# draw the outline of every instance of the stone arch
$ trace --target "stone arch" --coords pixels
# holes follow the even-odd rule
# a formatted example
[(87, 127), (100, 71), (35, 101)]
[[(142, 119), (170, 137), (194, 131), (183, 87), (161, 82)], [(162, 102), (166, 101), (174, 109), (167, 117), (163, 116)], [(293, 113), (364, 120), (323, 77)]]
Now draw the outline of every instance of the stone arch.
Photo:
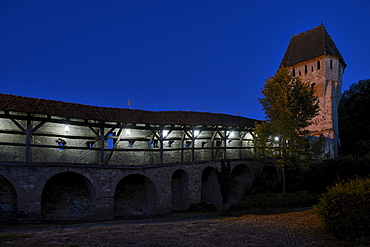
[(217, 206), (222, 202), (222, 200), (220, 192), (220, 185), (219, 183), (216, 169), (212, 167), (207, 167), (203, 170), (202, 175), (201, 196), (201, 202), (207, 204), (211, 204)]
[(254, 178), (253, 174), (249, 167), (243, 164), (238, 164), (232, 169), (231, 176), (231, 188), (230, 193), (228, 196), (226, 204), (224, 205), (224, 209), (227, 210), (229, 209), (231, 205), (236, 204), (241, 198), (245, 194), (246, 190), (250, 188), (253, 182)]
[(119, 218), (119, 217), (142, 216), (150, 215), (155, 213), (157, 200), (155, 187), (152, 181), (145, 176), (138, 174), (132, 174), (127, 176), (120, 180), (116, 187), (114, 197), (114, 217)]
[(262, 183), (264, 190), (271, 191), (275, 191), (278, 186), (280, 182), (278, 171), (276, 167), (272, 164), (265, 166), (262, 169), (261, 173), (261, 177), (260, 179)]
[(189, 205), (189, 183), (188, 176), (184, 170), (178, 169), (173, 173), (171, 181), (171, 185), (172, 205), (172, 210), (175, 211), (185, 211), (188, 209)]
[(261, 171), (263, 178), (264, 176), (264, 180), (270, 182), (274, 182), (278, 183), (279, 179), (278, 177), (278, 173), (276, 167), (272, 165), (268, 166), (264, 166), (262, 169), (262, 173)]
[(48, 221), (75, 221), (94, 220), (96, 202), (95, 201), (95, 191), (91, 182), (84, 176), (78, 173), (72, 172), (63, 172), (55, 175), (48, 179), (44, 186), (41, 198), (41, 211), (42, 219)]
[(13, 185), (9, 180), (4, 177), (0, 175), (0, 223), (16, 223), (17, 219), (17, 194), (15, 189)]

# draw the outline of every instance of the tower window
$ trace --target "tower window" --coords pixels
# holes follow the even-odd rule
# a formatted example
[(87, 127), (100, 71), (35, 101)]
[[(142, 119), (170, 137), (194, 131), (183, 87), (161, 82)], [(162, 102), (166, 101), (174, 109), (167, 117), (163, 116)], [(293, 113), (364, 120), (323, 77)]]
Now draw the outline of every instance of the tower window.
[(331, 61), (330, 59), (330, 69), (332, 69), (333, 63), (332, 59)]
[(313, 66), (311, 66), (311, 70), (313, 73), (314, 70)]
[(316, 84), (314, 83), (312, 84), (311, 85), (311, 90), (316, 91)]
[(292, 75), (295, 76), (295, 69), (292, 70)]
[(308, 73), (308, 69), (306, 64), (305, 67), (305, 73)]
[(320, 61), (317, 61), (317, 68), (319, 71), (320, 67)]
[(299, 76), (301, 76), (301, 71), (299, 69)]

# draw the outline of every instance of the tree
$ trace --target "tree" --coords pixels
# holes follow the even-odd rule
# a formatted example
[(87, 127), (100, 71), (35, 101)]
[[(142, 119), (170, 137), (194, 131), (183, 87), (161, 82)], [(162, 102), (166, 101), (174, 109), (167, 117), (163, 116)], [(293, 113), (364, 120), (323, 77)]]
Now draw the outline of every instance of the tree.
[(308, 137), (309, 133), (307, 127), (311, 124), (310, 120), (318, 114), (319, 109), (317, 97), (314, 96), (314, 91), (309, 82), (303, 82), (297, 77), (292, 76), (286, 68), (281, 67), (272, 78), (267, 79), (263, 89), (261, 91), (264, 97), (259, 100), (266, 115), (265, 120), (255, 126), (255, 146), (259, 154), (265, 157), (271, 157), (276, 159), (281, 166), (283, 173), (283, 185), (285, 194), (285, 170), (306, 163), (312, 158), (313, 154), (312, 144), (314, 143), (313, 139)]
[(365, 80), (361, 80), (357, 83), (353, 83), (343, 94), (339, 107), (338, 116), (339, 114), (339, 132), (342, 150), (342, 154), (346, 155), (365, 156), (370, 154), (370, 116), (368, 112), (370, 108), (370, 79)]

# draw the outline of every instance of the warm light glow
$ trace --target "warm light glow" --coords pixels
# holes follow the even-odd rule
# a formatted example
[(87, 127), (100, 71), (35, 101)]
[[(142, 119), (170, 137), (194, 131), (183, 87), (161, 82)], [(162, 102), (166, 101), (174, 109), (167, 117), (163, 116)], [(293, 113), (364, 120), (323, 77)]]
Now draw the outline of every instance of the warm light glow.
[(65, 132), (69, 132), (69, 126), (66, 125), (65, 128)]
[(166, 137), (168, 135), (169, 131), (168, 130), (164, 130), (162, 131), (163, 137)]

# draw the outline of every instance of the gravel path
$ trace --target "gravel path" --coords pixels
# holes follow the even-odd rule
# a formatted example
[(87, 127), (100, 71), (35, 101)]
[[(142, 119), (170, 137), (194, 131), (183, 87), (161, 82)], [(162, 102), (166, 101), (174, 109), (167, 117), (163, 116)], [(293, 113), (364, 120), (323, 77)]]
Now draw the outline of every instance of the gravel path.
[[(153, 221), (123, 221), (63, 226), (32, 226), (16, 228), (1, 229), (0, 236), (3, 240), (0, 246), (71, 246), (85, 247), (144, 246), (239, 246), (297, 246), (301, 247), (308, 246), (343, 246), (343, 243), (332, 240), (327, 237), (320, 222), (310, 209), (301, 212), (267, 215), (247, 215), (240, 217), (231, 217), (215, 219), (185, 219), (180, 217), (178, 221), (162, 219), (157, 222)], [(4, 236), (15, 234), (15, 239), (4, 240)], [(364, 246), (351, 243), (345, 246)]]

